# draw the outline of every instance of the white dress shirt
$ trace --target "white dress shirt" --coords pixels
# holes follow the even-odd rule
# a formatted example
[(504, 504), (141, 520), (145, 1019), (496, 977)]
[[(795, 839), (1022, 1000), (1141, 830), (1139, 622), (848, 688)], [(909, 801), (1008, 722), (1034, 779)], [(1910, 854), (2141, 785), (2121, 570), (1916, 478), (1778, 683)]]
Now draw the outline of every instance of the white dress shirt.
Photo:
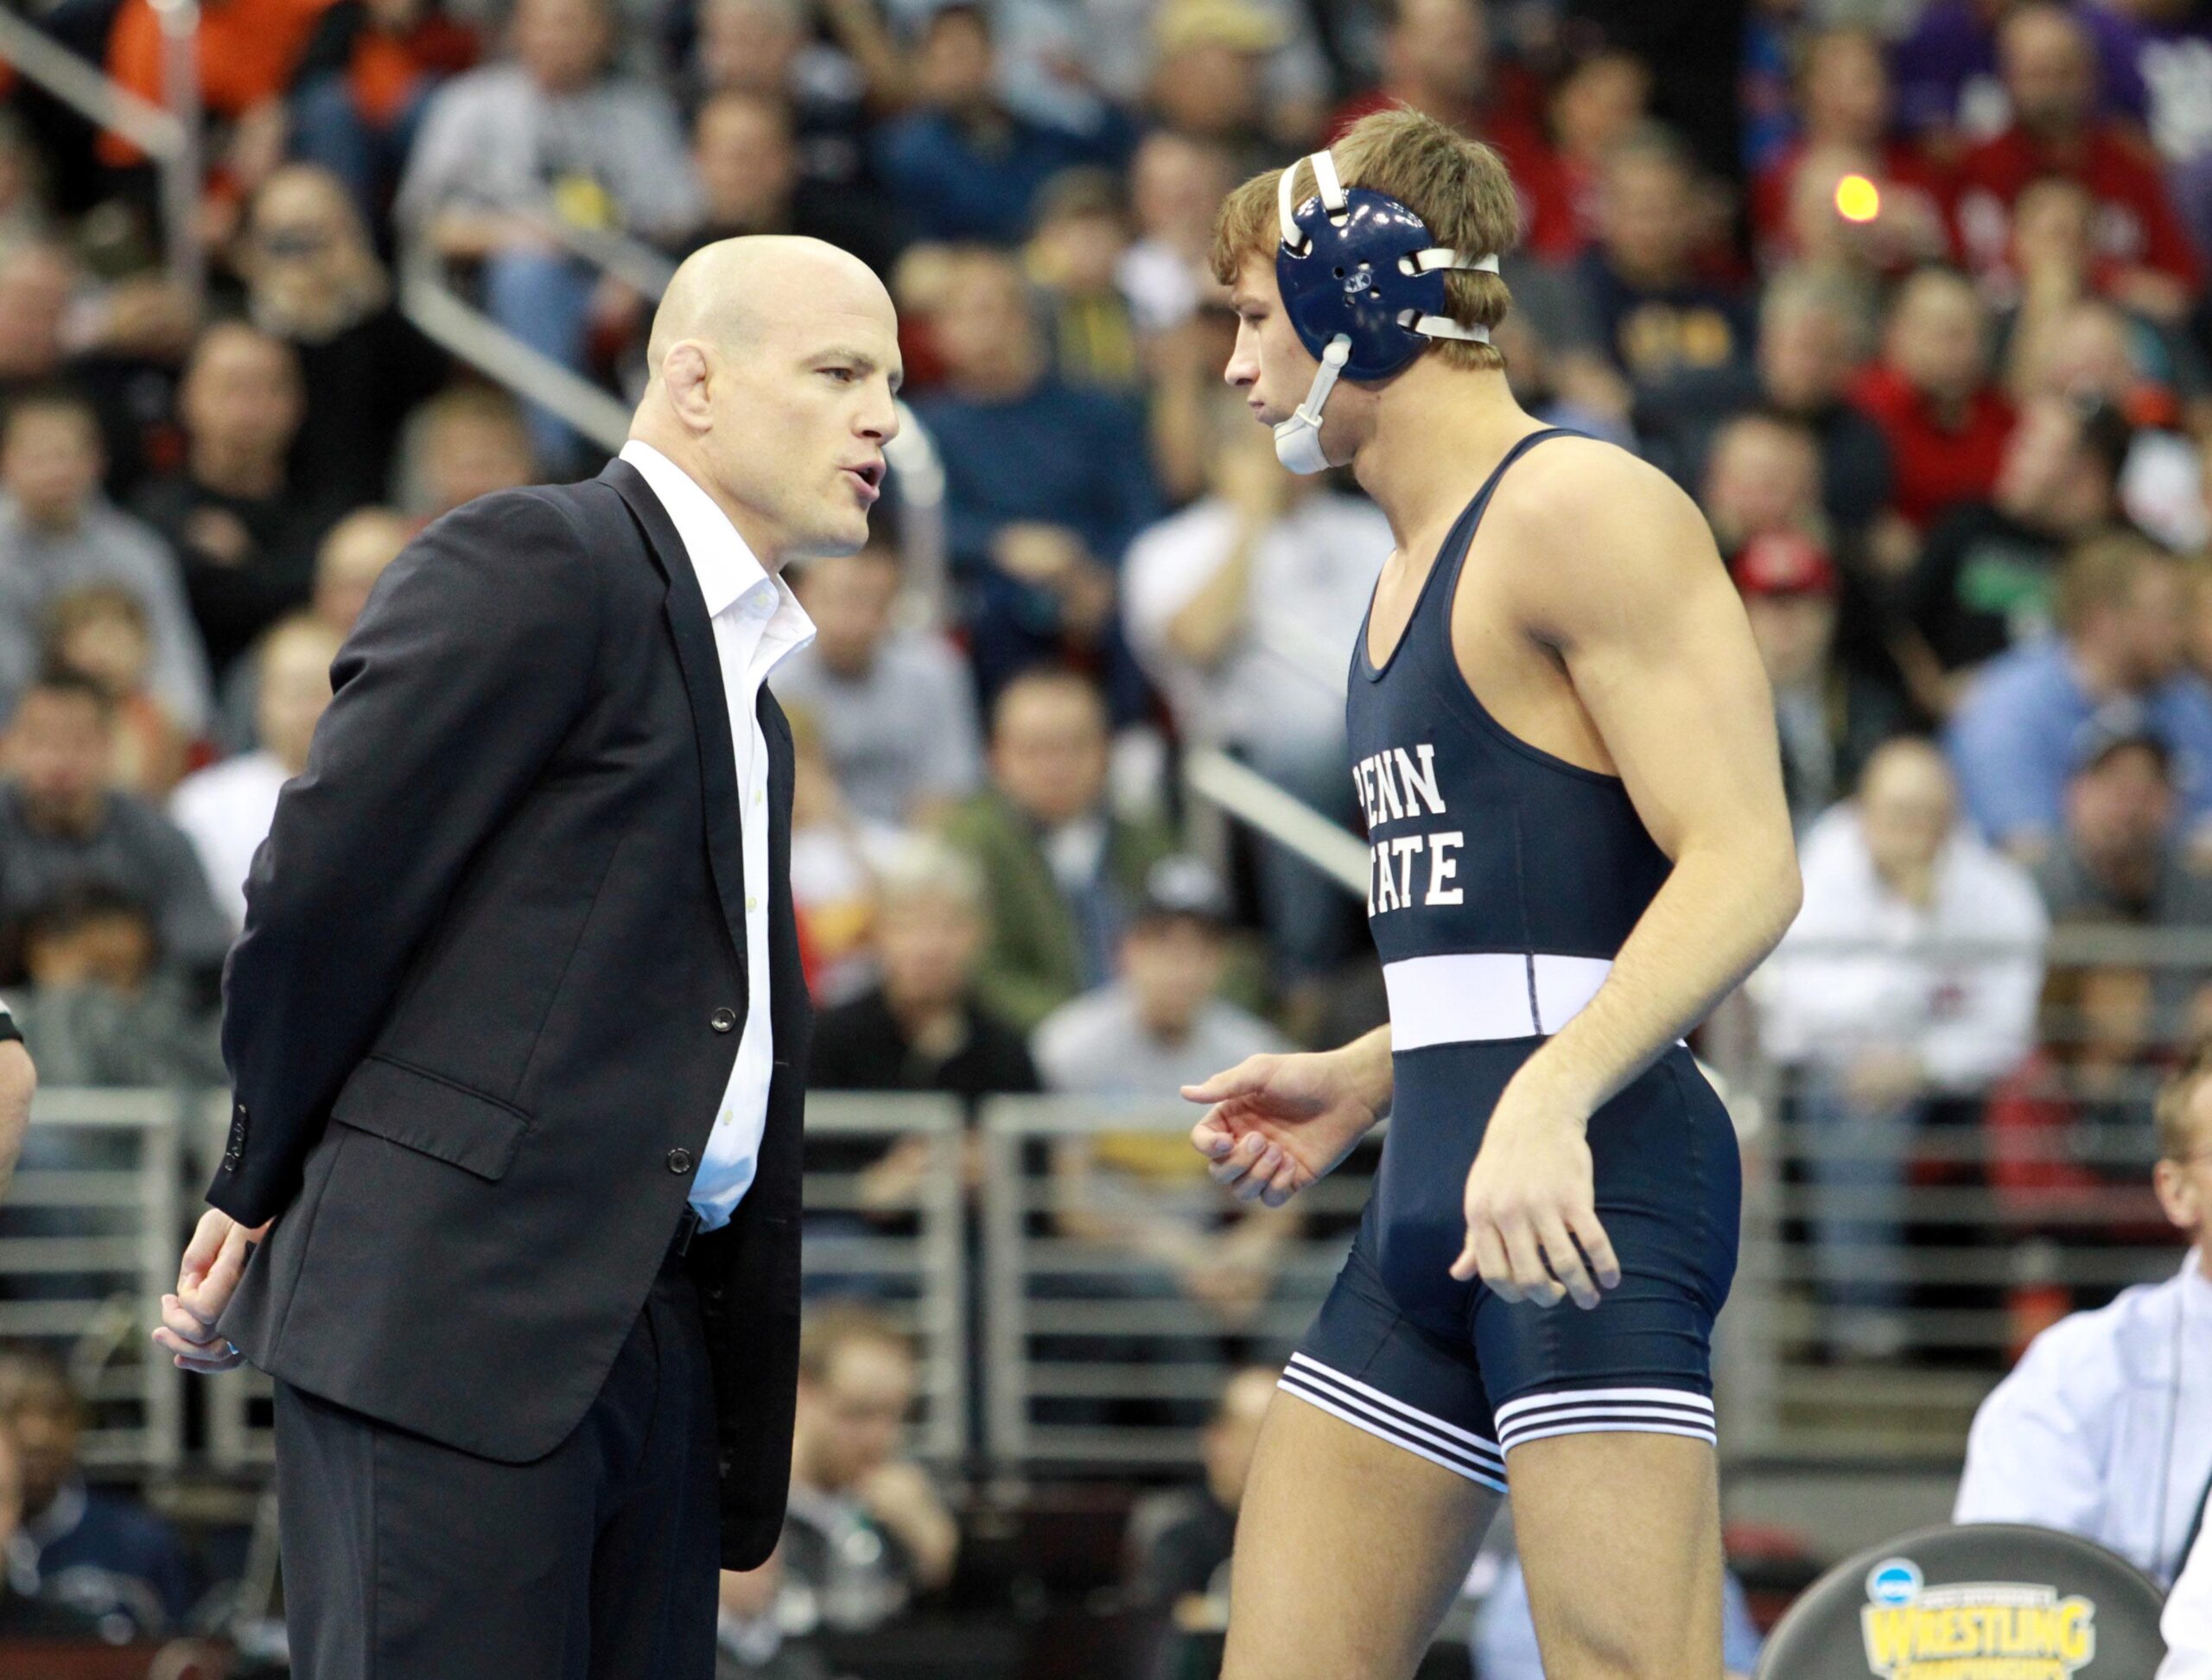
[(2208, 1524), (2194, 1543), (2187, 1565), (2165, 1605), (2160, 1630), (2169, 1653), (2158, 1670), (2157, 1680), (2212, 1680), (2212, 1524)]
[(278, 797), (289, 774), (275, 754), (262, 749), (210, 766), (183, 779), (171, 796), (169, 817), (193, 843), (216, 900), (228, 915), (234, 932), (243, 928), (246, 907), (245, 885), (255, 853), (270, 831)]
[(2212, 1286), (2193, 1250), (2174, 1279), (2129, 1289), (2103, 1308), (2072, 1314), (2037, 1335), (2013, 1371), (1982, 1403), (1973, 1425), (1954, 1513), (1955, 1523), (2018, 1523), (2073, 1532), (2120, 1554), (2165, 1585), (2174, 1578), (2212, 1461)]
[(734, 1064), (689, 1200), (707, 1230), (724, 1225), (753, 1180), (773, 1066), (768, 936), (767, 747), (756, 716), (759, 693), (768, 673), (782, 658), (814, 640), (815, 627), (784, 580), (766, 571), (721, 509), (686, 473), (648, 444), (632, 439), (620, 453), (645, 480), (667, 512), (695, 570), (712, 624), (728, 710), (740, 799), (749, 996)]

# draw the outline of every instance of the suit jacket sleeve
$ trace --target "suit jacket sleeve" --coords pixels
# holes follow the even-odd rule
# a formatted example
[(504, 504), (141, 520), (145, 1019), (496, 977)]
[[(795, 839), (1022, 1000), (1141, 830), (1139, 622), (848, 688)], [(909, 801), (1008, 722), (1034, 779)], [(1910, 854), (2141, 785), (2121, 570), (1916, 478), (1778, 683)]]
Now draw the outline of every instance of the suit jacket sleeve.
[(367, 1049), (394, 1000), (410, 955), (432, 926), (478, 847), (531, 787), (588, 700), (599, 618), (594, 570), (580, 533), (560, 506), (540, 491), (486, 497), (431, 525), (390, 566), (333, 668), (334, 698), (316, 729), (306, 771), (287, 787), (248, 877), (246, 926), (225, 968), (224, 1053), (237, 1093), (229, 1148), (207, 1199), (248, 1225), (263, 1223), (290, 1200), (339, 1088)]

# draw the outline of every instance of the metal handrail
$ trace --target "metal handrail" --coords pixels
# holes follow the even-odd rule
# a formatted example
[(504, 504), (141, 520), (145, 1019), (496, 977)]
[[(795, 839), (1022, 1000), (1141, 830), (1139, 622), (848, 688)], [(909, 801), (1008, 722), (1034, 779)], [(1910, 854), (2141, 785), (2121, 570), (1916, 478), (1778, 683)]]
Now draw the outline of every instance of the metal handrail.
[(1364, 897), (1369, 889), (1370, 861), (1366, 844), (1261, 773), (1217, 748), (1197, 748), (1185, 753), (1184, 780), (1190, 792), (1249, 824), (1302, 858), (1357, 897)]
[(163, 84), (166, 105), (150, 102), (65, 48), (30, 22), (10, 11), (0, 10), (0, 58), (53, 97), (103, 130), (111, 130), (156, 160), (160, 167), (167, 264), (172, 283), (196, 303), (204, 286), (204, 251), (197, 219), (200, 181), (200, 97), (196, 60), (197, 0), (152, 0), (163, 33)]

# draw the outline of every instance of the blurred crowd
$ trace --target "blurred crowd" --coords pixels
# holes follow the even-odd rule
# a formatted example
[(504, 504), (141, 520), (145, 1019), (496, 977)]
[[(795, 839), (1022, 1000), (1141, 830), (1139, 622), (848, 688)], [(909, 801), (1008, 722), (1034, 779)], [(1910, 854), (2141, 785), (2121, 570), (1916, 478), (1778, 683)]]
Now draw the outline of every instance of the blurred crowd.
[[(894, 478), (871, 546), (795, 579), (819, 638), (778, 676), (799, 748), (792, 869), (818, 1022), (816, 1086), (1156, 1098), (1253, 1053), (1339, 1040), (1382, 1015), (1353, 896), (1281, 846), (1220, 830), (1176, 795), (1177, 755), (1220, 751), (1349, 827), (1341, 710), (1348, 647), (1392, 533), (1347, 475), (1294, 480), (1219, 377), (1236, 326), (1208, 259), (1213, 211), (1231, 185), (1400, 100), (1495, 145), (1523, 200), (1500, 344), (1522, 404), (1656, 461), (1705, 509), (1769, 670), (1808, 890), (1802, 921), (1752, 986), (1761, 1047), (1789, 1072), (1817, 1291), (1841, 1358), (1894, 1355), (1916, 1286), (1899, 1257), (1913, 1189), (1978, 1174), (2015, 1244), (2139, 1240), (2164, 1228), (2145, 1186), (2156, 1076), (2212, 1015), (2212, 5), (2192, 0), (201, 0), (197, 54), (208, 143), (195, 224), (212, 260), (202, 290), (164, 268), (156, 162), (0, 68), (0, 979), (48, 1085), (218, 1085), (214, 990), (250, 858), (329, 697), (329, 665), (385, 565), (427, 520), (490, 490), (597, 469), (583, 437), (439, 349), (400, 307), (428, 275), (537, 353), (620, 396), (638, 388), (654, 266), (733, 233), (803, 232), (844, 245), (883, 272), (899, 307), (910, 414), (941, 498)], [(1192, 1156), (1112, 1134), (1064, 1146), (1049, 1165), (1062, 1234), (1132, 1247), (1233, 1333), (1262, 1298), (1300, 1217), (1224, 1206)], [(853, 1510), (879, 1508), (918, 1588), (951, 1566), (924, 1490), (854, 1466), (855, 1435), (891, 1407), (890, 1333), (861, 1320), (808, 1365), (817, 1398), (857, 1361), (874, 1386), (825, 1426), (778, 1588), (751, 1581), (728, 1607), (734, 1651), (773, 1606), (887, 1602), (887, 1588), (808, 1575), (850, 1555)], [(161, 23), (150, 0), (29, 0), (34, 23), (149, 100), (163, 94)], [(2024, 1263), (2008, 1295), (2018, 1344), (2076, 1301)], [(901, 1149), (861, 1165), (887, 1208), (921, 1169)]]

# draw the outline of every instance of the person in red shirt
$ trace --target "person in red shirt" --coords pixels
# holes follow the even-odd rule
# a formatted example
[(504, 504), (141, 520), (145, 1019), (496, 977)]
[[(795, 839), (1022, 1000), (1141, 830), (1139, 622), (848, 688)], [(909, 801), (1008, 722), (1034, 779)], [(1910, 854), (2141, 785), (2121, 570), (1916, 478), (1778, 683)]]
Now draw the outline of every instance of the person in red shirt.
[(1968, 260), (1978, 270), (2001, 271), (2011, 251), (2011, 215), (2022, 193), (2038, 178), (2059, 175), (2080, 181), (2098, 204), (2096, 228), (2101, 253), (2119, 265), (2113, 296), (2133, 309), (2169, 322), (2185, 314), (2203, 277), (2199, 256), (2175, 212), (2156, 155), (2139, 135), (2096, 112), (2098, 70), (2094, 45), (2076, 18), (2063, 6), (2040, 0), (2013, 13), (2004, 22), (1999, 41), (2001, 69), (2015, 114), (2011, 126), (1969, 150), (1961, 163), (1957, 225)]
[[(281, 97), (320, 14), (331, 0), (200, 0), (196, 56), (202, 106), (210, 117), (234, 124), (250, 117), (281, 134)], [(157, 105), (164, 103), (162, 25), (149, 0), (125, 0), (114, 17), (108, 39), (106, 73), (124, 87)], [(112, 167), (127, 167), (143, 162), (143, 153), (112, 131), (100, 137), (99, 159)]]
[(1856, 383), (1850, 399), (1884, 430), (1896, 466), (1896, 511), (1916, 531), (1954, 504), (1989, 496), (2014, 419), (2012, 405), (1990, 382), (1990, 331), (1986, 310), (1969, 280), (1955, 270), (1929, 266), (1904, 282), (1891, 304), (1880, 358)]
[(1583, 241), (1564, 177), (1541, 127), (1510, 98), (1492, 55), (1487, 21), (1479, 0), (1395, 0), (1382, 39), (1380, 82), (1347, 99), (1331, 119), (1331, 143), (1361, 118), (1395, 104), (1405, 104), (1492, 146), (1505, 161), (1522, 202), (1525, 248), (1548, 258), (1572, 257)]
[(1948, 221), (1948, 179), (1913, 143), (1892, 136), (1893, 93), (1879, 41), (1869, 30), (1839, 28), (1814, 34), (1803, 48), (1796, 85), (1801, 131), (1754, 181), (1750, 200), (1754, 229), (1770, 266), (1800, 255), (1789, 223), (1797, 179), (1809, 156), (1834, 160), (1874, 182), (1880, 206), (1872, 220), (1887, 267), (1949, 255), (1952, 238)]
[(343, 181), (365, 217), (374, 222), (382, 217), (428, 97), (440, 79), (473, 67), (479, 49), (474, 32), (446, 18), (437, 0), (335, 0), (320, 18), (299, 61), (292, 103), (294, 156), (324, 166)]

